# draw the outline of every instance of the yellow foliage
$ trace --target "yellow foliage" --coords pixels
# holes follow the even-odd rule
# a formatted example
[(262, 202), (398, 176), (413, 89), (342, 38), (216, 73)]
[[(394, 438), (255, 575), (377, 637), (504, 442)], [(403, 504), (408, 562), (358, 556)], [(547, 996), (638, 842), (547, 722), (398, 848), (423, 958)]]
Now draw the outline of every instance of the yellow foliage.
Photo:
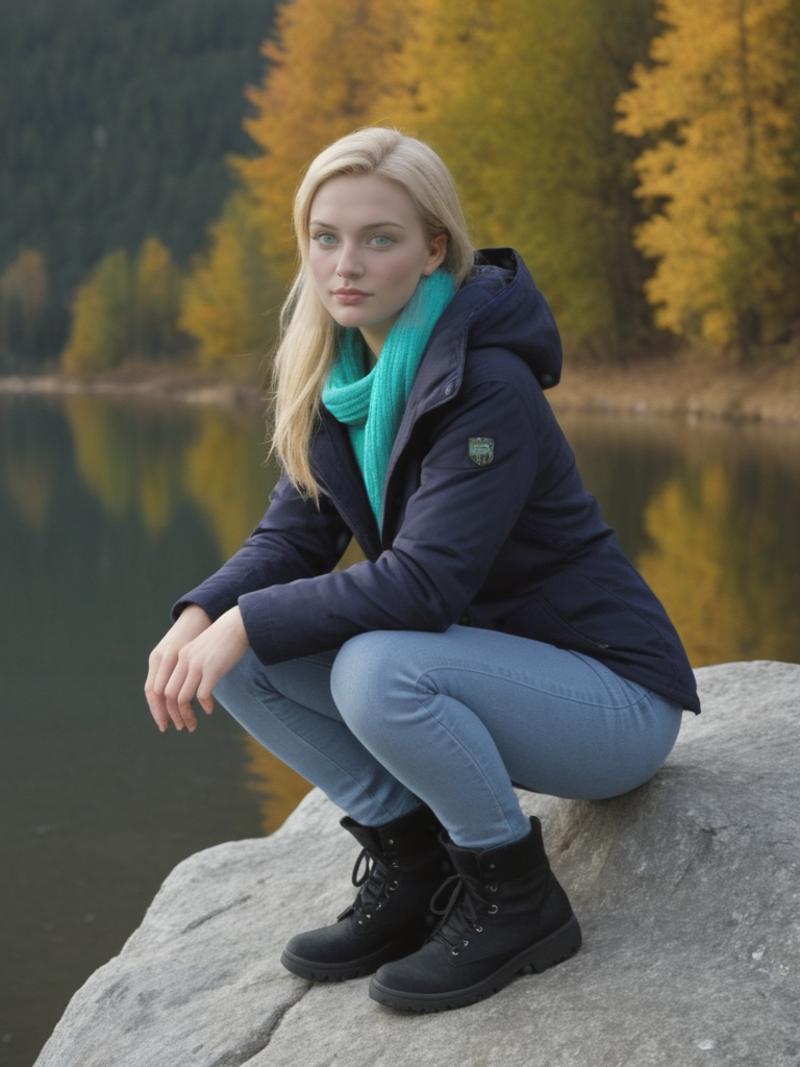
[(48, 295), (48, 281), (46, 259), (40, 250), (26, 247), (21, 249), (17, 257), (6, 269), (0, 277), (0, 294), (4, 300), (13, 300), (19, 303), (28, 315), (32, 316), (41, 313), (47, 303)]
[(64, 371), (71, 375), (91, 374), (117, 365), (129, 353), (133, 321), (133, 281), (127, 254), (121, 249), (105, 256), (78, 290), (73, 304), (71, 333), (61, 361)]
[(517, 247), (546, 292), (569, 344), (595, 337), (606, 351), (619, 343), (627, 322), (646, 312), (644, 302), (630, 299), (641, 283), (642, 266), (629, 250), (633, 198), (629, 197), (631, 145), (612, 131), (614, 101), (637, 36), (620, 30), (621, 41), (607, 42), (631, 14), (628, 3), (579, 0), (499, 0), (489, 5), (476, 0), (420, 0), (405, 47), (396, 65), (398, 73), (378, 104), (391, 120), (430, 142), (449, 164), (461, 192), (476, 245)]
[(141, 245), (135, 265), (135, 343), (138, 354), (150, 358), (162, 356), (175, 350), (177, 343), (177, 322), (180, 306), (181, 284), (180, 274), (167, 248), (157, 237), (149, 236)]
[(259, 226), (251, 200), (239, 193), (228, 202), (222, 216), (211, 228), (211, 245), (209, 251), (194, 260), (191, 272), (184, 285), (179, 323), (182, 329), (200, 342), (199, 361), (203, 367), (224, 367), (226, 371), (244, 377), (253, 375), (268, 345), (270, 330), (268, 314), (276, 304), (268, 276), (266, 261), (261, 252)]
[(659, 263), (647, 286), (647, 296), (657, 308), (657, 324), (678, 333), (699, 334), (716, 343), (759, 341), (782, 329), (800, 309), (795, 286), (790, 285), (791, 261), (797, 262), (797, 179), (792, 162), (798, 104), (797, 51), (800, 35), (792, 0), (706, 0), (662, 0), (659, 15), (667, 28), (652, 41), (650, 68), (638, 63), (632, 73), (633, 88), (619, 96), (617, 129), (632, 137), (648, 139), (635, 164), (639, 182), (636, 194), (659, 208), (638, 230), (637, 247)]

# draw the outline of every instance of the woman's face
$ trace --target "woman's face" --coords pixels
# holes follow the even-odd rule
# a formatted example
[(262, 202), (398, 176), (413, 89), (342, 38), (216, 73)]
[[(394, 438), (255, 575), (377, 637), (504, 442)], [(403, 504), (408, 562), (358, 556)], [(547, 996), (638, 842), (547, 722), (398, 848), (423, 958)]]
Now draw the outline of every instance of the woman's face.
[(317, 291), (324, 306), (339, 325), (359, 328), (371, 350), (378, 356), (391, 327), (413, 294), (422, 276), (431, 274), (445, 259), (448, 238), (444, 232), (427, 241), (417, 209), (408, 193), (396, 183), (374, 174), (332, 177), (318, 189), (312, 201), (310, 215), (309, 264)]

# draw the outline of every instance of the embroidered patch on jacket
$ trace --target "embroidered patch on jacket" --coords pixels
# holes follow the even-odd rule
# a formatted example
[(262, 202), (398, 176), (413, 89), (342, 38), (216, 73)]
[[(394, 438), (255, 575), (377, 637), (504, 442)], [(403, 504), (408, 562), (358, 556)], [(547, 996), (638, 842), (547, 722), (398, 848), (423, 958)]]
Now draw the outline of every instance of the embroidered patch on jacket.
[(470, 437), (468, 441), (469, 457), (475, 465), (481, 466), (490, 464), (494, 458), (494, 439), (489, 437)]

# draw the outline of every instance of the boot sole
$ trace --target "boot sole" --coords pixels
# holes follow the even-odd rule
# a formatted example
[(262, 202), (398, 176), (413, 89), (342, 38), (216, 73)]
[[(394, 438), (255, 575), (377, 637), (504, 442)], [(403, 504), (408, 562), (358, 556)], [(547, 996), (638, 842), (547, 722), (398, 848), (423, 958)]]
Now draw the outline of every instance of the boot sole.
[(320, 982), (337, 982), (366, 976), (374, 973), (382, 964), (390, 962), (417, 951), (424, 942), (424, 936), (415, 942), (393, 943), (365, 956), (344, 963), (338, 962), (329, 963), (304, 959), (285, 949), (279, 960), (287, 970), (305, 979)]
[(540, 973), (566, 960), (576, 954), (582, 943), (581, 931), (576, 917), (572, 916), (570, 920), (552, 934), (522, 951), (483, 980), (463, 989), (438, 993), (408, 993), (386, 987), (373, 976), (369, 986), (369, 994), (372, 999), (386, 1006), (403, 1011), (422, 1013), (430, 1013), (468, 1006), (492, 995), (511, 982), (517, 975), (527, 973)]

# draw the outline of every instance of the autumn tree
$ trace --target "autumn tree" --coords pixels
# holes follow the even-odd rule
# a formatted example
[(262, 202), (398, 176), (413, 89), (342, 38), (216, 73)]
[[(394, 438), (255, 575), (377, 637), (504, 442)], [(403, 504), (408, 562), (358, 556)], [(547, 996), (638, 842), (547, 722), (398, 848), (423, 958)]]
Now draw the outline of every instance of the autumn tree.
[(73, 319), (71, 333), (62, 358), (64, 371), (72, 375), (84, 375), (106, 370), (118, 365), (131, 350), (134, 296), (133, 274), (128, 254), (123, 250), (117, 250), (104, 257), (93, 270), (85, 283), (79, 287), (73, 305)]
[(143, 243), (139, 251), (134, 268), (134, 284), (135, 294), (133, 335), (131, 339), (131, 346), (140, 356), (157, 359), (174, 352), (180, 347), (181, 339), (177, 326), (181, 296), (181, 277), (168, 249), (157, 237), (150, 236)]
[(47, 265), (43, 253), (37, 249), (24, 247), (0, 277), (0, 352), (10, 354), (36, 355), (46, 342), (48, 319), (49, 290)]
[(637, 244), (658, 263), (646, 289), (662, 328), (731, 348), (746, 357), (756, 344), (779, 340), (800, 313), (800, 187), (797, 119), (800, 101), (800, 11), (794, 0), (660, 0), (659, 16), (665, 28), (652, 42), (649, 67), (639, 62), (633, 70), (634, 86), (620, 97), (618, 129), (644, 143), (635, 165), (639, 181), (636, 194), (651, 206), (651, 217), (638, 229)]
[(633, 195), (633, 146), (613, 129), (615, 100), (628, 83), (630, 66), (646, 52), (654, 22), (652, 0), (566, 0), (558, 5), (545, 0), (497, 0), (491, 5), (475, 0), (420, 0), (391, 84), (378, 105), (394, 121), (429, 141), (449, 164), (461, 191), (477, 245), (512, 245), (520, 251), (552, 303), (568, 343), (612, 355), (642, 350), (650, 331), (650, 313), (641, 291), (648, 264), (633, 246), (633, 232), (642, 212)]
[(195, 258), (184, 286), (179, 324), (181, 329), (199, 342), (198, 361), (203, 368), (222, 367), (241, 376), (253, 375), (266, 350), (274, 327), (274, 311), (279, 300), (271, 284), (263, 250), (264, 240), (252, 201), (245, 193), (239, 192), (229, 200), (221, 218), (211, 227), (209, 250)]

